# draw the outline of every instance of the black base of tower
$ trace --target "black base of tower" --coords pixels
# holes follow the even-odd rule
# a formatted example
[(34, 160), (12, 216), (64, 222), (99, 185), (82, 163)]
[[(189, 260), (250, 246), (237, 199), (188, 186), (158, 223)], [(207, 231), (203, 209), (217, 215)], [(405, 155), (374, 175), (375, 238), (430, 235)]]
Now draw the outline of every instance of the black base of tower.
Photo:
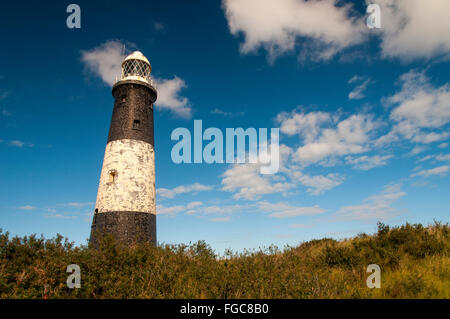
[(116, 238), (116, 239), (129, 245), (130, 244), (138, 242), (149, 242), (155, 245), (157, 244), (156, 237), (156, 215), (150, 213), (138, 212), (133, 212), (109, 212), (95, 213), (94, 216), (91, 231), (90, 242), (96, 246), (98, 243), (97, 237), (103, 234), (110, 234)]

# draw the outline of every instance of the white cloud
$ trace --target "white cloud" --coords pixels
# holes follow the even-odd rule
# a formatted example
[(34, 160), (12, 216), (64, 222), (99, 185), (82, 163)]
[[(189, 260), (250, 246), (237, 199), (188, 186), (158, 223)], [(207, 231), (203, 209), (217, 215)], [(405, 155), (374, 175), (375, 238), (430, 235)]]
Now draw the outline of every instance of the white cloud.
[(181, 212), (185, 212), (187, 214), (192, 214), (193, 210), (203, 205), (203, 203), (198, 201), (194, 201), (196, 202), (191, 202), (186, 205), (179, 205), (175, 206), (167, 207), (163, 205), (157, 205), (156, 210), (158, 215), (167, 215), (174, 216), (179, 213)]
[(330, 173), (326, 175), (310, 175), (303, 172), (303, 168), (292, 160), (293, 154), (293, 150), (282, 143), (279, 148), (280, 152), (279, 161), (280, 159), (278, 173), (273, 175), (263, 175), (259, 174), (259, 164), (239, 164), (230, 166), (222, 176), (222, 183), (224, 191), (234, 192), (234, 198), (239, 199), (256, 200), (261, 198), (261, 196), (269, 194), (280, 193), (284, 196), (288, 196), (289, 192), (300, 186), (306, 186), (308, 194), (315, 195), (319, 195), (339, 185), (344, 181), (344, 177), (339, 174), (334, 173)]
[(192, 209), (203, 205), (204, 204), (200, 201), (193, 201), (195, 202), (191, 202), (186, 206), (188, 209)]
[(115, 80), (121, 76), (121, 66), (122, 62), (126, 56), (125, 46), (122, 42), (115, 40), (111, 41), (108, 41), (93, 49), (87, 51), (81, 50), (81, 59), (85, 64), (87, 70), (100, 77), (104, 82), (110, 86), (114, 84)]
[(275, 182), (273, 179), (273, 175), (259, 175), (260, 164), (235, 164), (225, 171), (222, 177), (222, 183), (223, 187), (222, 190), (235, 193), (233, 197), (236, 199), (241, 199), (254, 200), (259, 199), (262, 195), (283, 192), (293, 187), (293, 185), (285, 182)]
[(75, 215), (60, 214), (58, 213), (52, 213), (50, 214), (44, 214), (45, 218), (65, 219), (76, 219), (79, 217)]
[(387, 185), (381, 193), (377, 195), (369, 197), (361, 205), (347, 206), (343, 207), (336, 213), (335, 217), (340, 220), (385, 220), (403, 213), (395, 208), (391, 207), (394, 202), (406, 195), (406, 193), (402, 191), (399, 184), (394, 185)]
[(424, 157), (421, 159), (417, 161), (419, 162), (423, 162), (434, 158), (434, 156), (432, 155), (428, 155)]
[(1, 90), (0, 88), (0, 101), (5, 99), (9, 96), (9, 92), (7, 91)]
[(25, 145), (25, 143), (21, 141), (17, 140), (14, 140), (10, 142), (10, 145), (15, 146), (21, 148)]
[(379, 155), (369, 156), (365, 155), (365, 156), (358, 157), (354, 157), (350, 156), (346, 157), (346, 161), (353, 166), (354, 169), (365, 170), (369, 170), (376, 167), (383, 166), (387, 165), (388, 160), (393, 157), (391, 156), (393, 155), (385, 155), (383, 156)]
[[(81, 50), (81, 59), (88, 71), (93, 74), (101, 78), (107, 85), (112, 86), (116, 79), (120, 79), (122, 62), (129, 52), (121, 41), (114, 40), (108, 41), (91, 50)], [(156, 106), (162, 109), (167, 109), (173, 112), (180, 117), (190, 119), (192, 111), (187, 98), (180, 96), (180, 91), (187, 86), (185, 81), (176, 76), (172, 79), (163, 79), (153, 78), (158, 93), (158, 97), (156, 102)]]
[(358, 114), (352, 115), (345, 119), (340, 121), (334, 116), (327, 113), (319, 112), (313, 112), (306, 114), (294, 112), (290, 114), (283, 113), (277, 116), (277, 120), (281, 125), (281, 132), (291, 135), (298, 133), (305, 143), (296, 150), (295, 159), (305, 165), (306, 165), (339, 156), (351, 154), (357, 154), (365, 152), (369, 150), (369, 143), (374, 130), (380, 125), (373, 120), (371, 115), (367, 114)]
[(6, 109), (2, 109), (2, 115), (5, 117), (11, 116), (12, 114), (11, 112)]
[(304, 139), (306, 143), (312, 142), (320, 134), (321, 128), (324, 124), (332, 122), (332, 118), (330, 114), (325, 112), (320, 112), (298, 113), (296, 110), (290, 113), (286, 112), (279, 113), (276, 118), (276, 122), (280, 124), (280, 130), (281, 132), (290, 136), (297, 134), (301, 135)]
[(442, 143), (438, 145), (439, 148), (444, 149), (448, 147), (448, 142), (444, 142), (446, 143)]
[(177, 195), (192, 192), (208, 191), (213, 189), (213, 187), (208, 185), (203, 185), (199, 183), (194, 183), (194, 184), (178, 186), (172, 189), (162, 188), (158, 188), (157, 191), (157, 195), (163, 198), (173, 198)]
[(20, 148), (27, 147), (34, 147), (34, 144), (30, 143), (28, 143), (18, 140), (13, 140), (9, 142), (9, 145)]
[[(254, 204), (248, 205), (218, 205), (205, 206), (203, 203), (203, 202), (197, 201), (191, 202), (185, 205), (178, 205), (169, 207), (162, 205), (157, 205), (157, 215), (167, 215), (174, 216), (179, 213), (183, 212), (187, 215), (200, 217), (202, 218), (206, 218), (211, 221), (227, 221), (232, 219), (228, 216), (230, 215), (238, 213), (246, 212), (250, 209), (254, 208)], [(212, 219), (218, 219), (216, 220), (210, 220)]]
[(437, 133), (435, 132), (426, 133), (422, 132), (417, 132), (419, 133), (416, 133), (413, 139), (414, 142), (425, 144), (429, 144), (434, 142), (441, 141), (447, 139), (450, 135), (448, 132)]
[(434, 175), (441, 175), (439, 176), (447, 175), (448, 171), (450, 170), (450, 166), (448, 165), (445, 165), (437, 167), (431, 169), (423, 170), (420, 171), (411, 175), (411, 177), (421, 176), (422, 177), (428, 177)]
[(20, 210), (33, 210), (37, 208), (35, 207), (30, 205), (27, 205), (19, 207)]
[(208, 206), (202, 207), (201, 212), (202, 213), (208, 215), (227, 215), (235, 213), (249, 208), (251, 206), (249, 205), (222, 205), (220, 206), (214, 205), (212, 206)]
[(372, 80), (369, 78), (365, 79), (357, 76), (356, 75), (349, 80), (349, 84), (351, 84), (357, 81), (362, 80), (362, 82), (358, 85), (349, 93), (348, 98), (351, 100), (356, 100), (364, 98), (365, 96), (364, 92), (365, 92), (368, 86), (368, 85), (372, 83)]
[(303, 207), (293, 206), (289, 204), (283, 203), (277, 203), (273, 204), (266, 201), (258, 202), (259, 209), (270, 214), (271, 217), (280, 218), (285, 218), (299, 216), (312, 215), (323, 214), (326, 210), (316, 205), (315, 206)]
[(80, 208), (78, 207), (83, 207), (87, 206), (94, 205), (94, 202), (71, 202), (66, 205), (68, 206), (75, 207)]
[(298, 223), (296, 224), (291, 224), (290, 227), (293, 228), (310, 228), (313, 226), (306, 224)]
[(427, 151), (427, 147), (426, 147), (422, 145), (417, 145), (419, 146), (415, 146), (409, 153), (411, 155), (416, 155), (425, 151), (426, 149)]
[(172, 79), (155, 79), (158, 95), (157, 101), (154, 103), (160, 108), (169, 110), (173, 112), (177, 115), (181, 117), (186, 119), (190, 119), (192, 115), (192, 110), (186, 97), (182, 97), (179, 95), (181, 90), (186, 87), (185, 81), (176, 76)]
[(242, 32), (245, 39), (240, 48), (241, 53), (245, 54), (256, 51), (262, 47), (268, 52), (269, 58), (273, 59), (284, 53), (295, 50), (296, 43), (300, 43), (303, 49), (299, 57), (315, 60), (327, 60), (331, 58), (338, 52), (363, 41), (364, 26), (363, 21), (359, 21), (351, 15), (351, 5), (336, 6), (336, 1), (332, 0), (313, 1), (293, 0), (223, 0), (222, 4), (228, 23), (230, 31), (234, 36)]
[(209, 113), (213, 114), (222, 115), (226, 117), (230, 117), (230, 118), (244, 115), (244, 112), (227, 112), (217, 108), (215, 108)]
[(391, 114), (391, 119), (398, 122), (407, 122), (403, 125), (409, 124), (414, 127), (425, 128), (430, 128), (439, 127), (449, 122), (450, 118), (450, 103), (448, 102), (450, 97), (450, 88), (448, 84), (438, 88), (433, 87), (424, 72), (419, 72), (415, 70), (411, 70), (400, 77), (400, 82), (402, 83), (402, 87), (400, 91), (388, 99), (391, 104), (396, 105)]
[(228, 216), (224, 217), (218, 217), (209, 219), (209, 221), (214, 222), (229, 222), (231, 220), (231, 216)]
[(155, 32), (164, 32), (167, 28), (167, 27), (164, 23), (158, 22), (154, 22), (153, 24), (153, 28)]
[[(406, 60), (418, 58), (431, 58), (450, 53), (450, 20), (447, 15), (450, 11), (450, 2), (447, 0), (435, 0), (431, 1), (415, 0), (377, 0), (376, 2), (381, 8), (381, 21), (382, 25), (381, 34), (382, 44), (381, 42), (382, 55), (389, 58), (396, 57)], [(374, 2), (371, 0), (366, 0), (367, 4)]]
[(395, 123), (391, 131), (386, 135), (381, 137), (377, 142), (378, 146), (405, 138), (418, 143), (427, 144), (446, 139), (449, 137), (449, 133), (445, 131), (438, 132), (434, 131), (440, 129), (450, 122), (450, 85), (448, 83), (440, 87), (434, 87), (424, 72), (419, 72), (413, 69), (399, 78), (402, 85), (401, 90), (387, 99), (388, 104), (394, 106), (389, 118)]
[[(246, 54), (264, 48), (268, 53), (269, 57), (272, 61), (278, 56), (288, 52), (294, 52), (297, 47), (301, 48), (298, 58), (316, 60), (328, 60), (338, 53), (369, 40), (368, 31), (364, 22), (365, 16), (354, 14), (350, 4), (342, 5), (341, 1), (329, 0), (312, 1), (300, 0), (223, 0), (222, 5), (227, 19), (230, 32), (234, 35), (243, 34), (244, 40), (240, 48), (241, 53)], [(431, 1), (417, 0), (379, 0), (375, 2), (381, 7), (381, 20), (382, 28), (378, 30), (371, 30), (373, 34), (379, 35), (381, 39), (381, 54), (383, 58), (399, 58), (403, 60), (441, 58), (445, 60), (450, 58), (450, 20), (447, 15), (450, 10), (450, 2), (446, 0), (435, 0)], [(366, 0), (366, 5), (374, 2), (371, 0)]]
[(176, 206), (166, 207), (162, 205), (158, 205), (157, 208), (157, 214), (160, 215), (174, 215), (180, 212), (187, 210), (188, 209), (184, 206), (180, 205)]
[(440, 161), (449, 161), (450, 163), (450, 154), (440, 154), (436, 156), (436, 159)]
[(313, 195), (319, 195), (324, 193), (324, 192), (342, 184), (344, 180), (344, 178), (338, 174), (332, 173), (325, 175), (318, 175), (312, 176), (304, 174), (300, 172), (293, 172), (293, 178), (299, 181), (302, 185), (306, 186), (309, 193)]

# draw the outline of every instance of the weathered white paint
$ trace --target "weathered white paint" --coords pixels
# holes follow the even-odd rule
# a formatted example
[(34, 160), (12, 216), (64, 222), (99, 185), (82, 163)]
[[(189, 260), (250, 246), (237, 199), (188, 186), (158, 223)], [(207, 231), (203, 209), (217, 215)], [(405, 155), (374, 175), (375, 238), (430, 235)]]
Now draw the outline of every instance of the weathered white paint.
[[(154, 150), (152, 145), (142, 141), (127, 139), (108, 142), (106, 149), (95, 208), (101, 213), (115, 211), (113, 212), (128, 211), (145, 212), (156, 214), (155, 197), (155, 179)], [(116, 171), (114, 184), (111, 181), (110, 172)]]

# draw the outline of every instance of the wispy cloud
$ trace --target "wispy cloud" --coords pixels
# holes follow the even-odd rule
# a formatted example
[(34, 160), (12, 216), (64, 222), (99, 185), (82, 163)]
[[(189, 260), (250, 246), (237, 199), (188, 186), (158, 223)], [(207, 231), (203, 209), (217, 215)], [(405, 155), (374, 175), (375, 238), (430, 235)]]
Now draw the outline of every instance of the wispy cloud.
[(5, 99), (9, 96), (9, 92), (8, 91), (2, 90), (0, 88), (0, 101)]
[(27, 147), (34, 147), (34, 144), (30, 143), (28, 143), (18, 140), (13, 140), (9, 142), (9, 145), (20, 148)]
[(370, 220), (382, 220), (389, 219), (404, 212), (392, 207), (393, 203), (407, 194), (401, 190), (401, 184), (386, 185), (381, 193), (367, 198), (362, 204), (342, 207), (334, 216), (335, 219), (342, 220), (361, 220), (365, 221)]
[(435, 175), (444, 176), (442, 175), (447, 175), (448, 171), (450, 170), (450, 166), (448, 165), (443, 165), (430, 169), (422, 170), (416, 173), (412, 174), (411, 173), (411, 177), (415, 177), (419, 176), (423, 177), (427, 177)]
[(246, 113), (242, 112), (227, 112), (217, 108), (214, 108), (210, 113), (212, 114), (221, 115), (225, 117), (229, 117), (231, 118), (235, 117), (242, 116)]
[(384, 166), (388, 164), (388, 160), (392, 158), (394, 156), (390, 155), (377, 155), (369, 156), (365, 155), (365, 156), (358, 157), (354, 157), (350, 156), (346, 157), (346, 161), (353, 166), (353, 168), (360, 170), (369, 170), (376, 167)]
[(64, 219), (76, 219), (80, 216), (74, 215), (63, 214), (57, 213), (49, 213), (44, 215), (45, 218)]
[(421, 153), (427, 150), (427, 147), (423, 145), (416, 145), (409, 153), (409, 155), (416, 155)]
[(82, 207), (94, 205), (94, 202), (71, 202), (66, 205), (73, 207), (78, 207), (76, 208)]
[(446, 162), (450, 162), (450, 154), (434, 154), (432, 155), (428, 155), (418, 160), (418, 162), (424, 162), (429, 160), (433, 160)]
[(196, 209), (204, 204), (203, 203), (199, 201), (195, 201), (189, 203), (185, 205), (180, 205), (172, 206), (168, 207), (163, 205), (158, 205), (156, 209), (158, 215), (169, 215), (173, 217), (174, 216), (179, 213), (183, 212), (189, 215), (191, 215), (195, 213), (195, 209)]
[(161, 22), (155, 22), (157, 21), (153, 22), (153, 27), (154, 31), (160, 33), (166, 31), (167, 27), (167, 25)]
[(181, 185), (176, 187), (172, 189), (162, 188), (158, 188), (157, 191), (157, 195), (163, 198), (173, 198), (178, 195), (186, 193), (195, 192), (208, 191), (213, 189), (213, 186), (209, 185), (205, 185), (198, 183), (193, 183), (195, 184), (185, 185)]
[(336, 187), (343, 183), (344, 177), (338, 174), (334, 173), (330, 173), (327, 175), (308, 175), (301, 172), (294, 173), (294, 178), (298, 180), (303, 185), (307, 187), (308, 193), (315, 195), (319, 195), (324, 193), (324, 192)]
[(29, 205), (26, 205), (18, 207), (20, 210), (35, 210), (36, 208), (36, 207)]
[(270, 203), (266, 201), (258, 202), (258, 205), (261, 211), (270, 213), (270, 216), (276, 218), (286, 218), (299, 216), (312, 215), (317, 215), (326, 212), (326, 210), (318, 206), (318, 205), (306, 207), (298, 206), (293, 206), (289, 204), (280, 202), (281, 203)]
[(293, 228), (299, 229), (310, 228), (313, 226), (308, 224), (296, 223), (298, 224), (291, 224), (290, 227)]
[(15, 146), (21, 148), (25, 145), (25, 143), (21, 141), (17, 140), (14, 140), (10, 142), (10, 145)]
[(364, 92), (365, 92), (368, 86), (368, 85), (372, 83), (372, 81), (370, 78), (360, 77), (356, 76), (352, 77), (349, 81), (349, 85), (350, 84), (357, 82), (362, 82), (359, 84), (349, 93), (348, 98), (351, 100), (358, 100), (364, 98), (365, 96)]
[(218, 217), (209, 219), (210, 222), (229, 222), (231, 220), (231, 216), (227, 216), (225, 217)]
[(9, 110), (5, 109), (2, 109), (2, 114), (4, 117), (8, 117), (12, 115), (12, 114)]

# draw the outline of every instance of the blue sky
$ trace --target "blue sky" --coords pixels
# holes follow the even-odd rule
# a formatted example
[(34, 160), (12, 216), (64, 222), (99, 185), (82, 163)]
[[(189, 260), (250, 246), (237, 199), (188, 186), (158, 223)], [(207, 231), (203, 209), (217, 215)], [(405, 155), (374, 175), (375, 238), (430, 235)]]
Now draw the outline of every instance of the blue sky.
[[(77, 1), (81, 8), (81, 29), (67, 29), (66, 24), (68, 2), (33, 1), (2, 4), (0, 15), (2, 46), (0, 57), (0, 227), (14, 235), (43, 234), (47, 237), (60, 233), (77, 243), (87, 243), (112, 110), (111, 84), (120, 71), (118, 66), (126, 53), (141, 50), (151, 62), (159, 96), (155, 109), (155, 132), (158, 241), (168, 243), (187, 243), (205, 239), (215, 250), (253, 248), (274, 244), (282, 247), (314, 238), (353, 236), (360, 232), (375, 232), (377, 220), (393, 225), (409, 222), (431, 223), (434, 219), (445, 222), (449, 220), (449, 206), (450, 40), (448, 15), (450, 4), (444, 0), (427, 1), (385, 0), (373, 1), (381, 6), (382, 30), (368, 29), (365, 24), (365, 2), (282, 0), (247, 0), (205, 1), (103, 1)], [(169, 136), (176, 127), (193, 128), (194, 119), (202, 119), (204, 128), (280, 128), (281, 169), (276, 175), (259, 175), (258, 165), (204, 164), (173, 164), (170, 154), (173, 144)]]

